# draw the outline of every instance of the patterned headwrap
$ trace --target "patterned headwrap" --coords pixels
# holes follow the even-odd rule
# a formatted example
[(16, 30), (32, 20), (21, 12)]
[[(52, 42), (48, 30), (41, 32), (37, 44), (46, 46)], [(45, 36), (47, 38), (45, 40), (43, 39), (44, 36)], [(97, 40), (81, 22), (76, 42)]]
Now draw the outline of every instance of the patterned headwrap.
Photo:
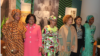
[(18, 9), (13, 9), (11, 14), (12, 18), (15, 14), (17, 12), (21, 14), (21, 11)]
[(89, 20), (93, 17), (95, 17), (93, 15), (89, 15), (88, 17), (87, 15), (87, 22), (89, 22)]
[(58, 19), (54, 16), (50, 16), (49, 20), (50, 19)]

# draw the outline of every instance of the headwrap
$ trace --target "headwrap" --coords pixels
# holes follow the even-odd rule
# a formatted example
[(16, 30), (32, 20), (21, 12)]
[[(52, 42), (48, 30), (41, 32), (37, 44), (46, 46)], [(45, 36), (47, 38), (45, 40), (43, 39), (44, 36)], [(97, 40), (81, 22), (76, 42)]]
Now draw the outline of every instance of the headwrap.
[(21, 14), (21, 11), (18, 9), (13, 9), (11, 14), (12, 18), (15, 14), (17, 12)]
[(89, 20), (93, 17), (95, 16), (91, 15), (88, 15), (87, 18), (87, 22), (89, 22)]
[(50, 19), (58, 19), (54, 16), (50, 16), (49, 20)]

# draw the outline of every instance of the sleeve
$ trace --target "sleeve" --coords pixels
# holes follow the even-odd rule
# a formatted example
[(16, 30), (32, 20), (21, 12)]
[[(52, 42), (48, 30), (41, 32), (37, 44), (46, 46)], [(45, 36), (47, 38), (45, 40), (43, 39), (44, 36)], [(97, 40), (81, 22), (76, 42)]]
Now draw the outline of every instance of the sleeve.
[(25, 26), (24, 25), (22, 34), (24, 39), (26, 38), (25, 35), (25, 34), (27, 30)]
[(39, 25), (38, 33), (39, 43), (39, 47), (42, 47), (42, 35), (40, 26)]
[(75, 36), (74, 36), (72, 45), (75, 45)]
[(78, 46), (77, 35), (75, 28), (74, 30), (74, 36), (72, 44), (73, 46), (74, 44), (74, 48), (73, 52), (77, 53), (77, 44)]
[(45, 39), (46, 35), (46, 28), (45, 26), (42, 30), (42, 47), (44, 48)]
[[(12, 38), (8, 36), (8, 32), (7, 34), (9, 26), (6, 24), (4, 25), (3, 26), (2, 31), (4, 39), (4, 41), (10, 45), (11, 47), (10, 46), (11, 50), (14, 49), (15, 49), (15, 44)], [(9, 32), (9, 34), (10, 34), (10, 33)]]
[(64, 38), (63, 30), (62, 26), (59, 31), (59, 37), (58, 37), (60, 45), (62, 46), (63, 44), (63, 36)]
[(2, 31), (3, 35), (6, 35), (7, 34), (7, 30), (6, 27), (7, 29), (6, 25), (3, 25)]
[(83, 25), (83, 37), (82, 35), (83, 39), (83, 47), (85, 47), (85, 38), (84, 40), (85, 36), (85, 29)]

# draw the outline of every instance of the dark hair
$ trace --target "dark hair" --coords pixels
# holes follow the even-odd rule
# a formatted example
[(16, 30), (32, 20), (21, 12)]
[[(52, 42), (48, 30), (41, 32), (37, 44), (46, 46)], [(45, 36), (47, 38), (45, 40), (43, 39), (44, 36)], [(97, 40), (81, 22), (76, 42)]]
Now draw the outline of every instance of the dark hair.
[(79, 16), (77, 16), (74, 20), (74, 21), (76, 25), (76, 20), (79, 18), (81, 18), (81, 20), (83, 19)]
[(31, 16), (35, 17), (34, 18), (35, 23), (34, 21), (35, 24), (36, 22), (36, 18), (34, 14), (30, 14), (28, 15), (27, 16), (25, 21), (28, 25), (29, 22), (28, 21)]

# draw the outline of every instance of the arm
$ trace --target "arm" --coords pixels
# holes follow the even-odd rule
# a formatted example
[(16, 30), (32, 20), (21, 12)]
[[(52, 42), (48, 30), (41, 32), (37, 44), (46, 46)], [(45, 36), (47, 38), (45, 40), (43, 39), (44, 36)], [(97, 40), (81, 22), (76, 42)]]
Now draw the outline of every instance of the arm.
[(42, 35), (40, 26), (39, 25), (38, 33), (39, 43), (39, 47), (42, 47)]
[(2, 31), (5, 43), (7, 43), (11, 46), (11, 50), (15, 49), (15, 44), (11, 37), (11, 31), (10, 33), (8, 28), (10, 27), (6, 24), (4, 25), (3, 26)]
[(73, 47), (74, 45), (74, 49), (72, 51), (76, 53), (77, 53), (77, 44), (78, 46), (77, 35), (75, 28), (74, 31), (74, 36), (72, 44)]
[(25, 26), (23, 26), (23, 33), (22, 31), (23, 39), (27, 38), (25, 36), (25, 34), (27, 30)]
[(83, 26), (83, 37), (82, 35), (83, 39), (83, 47), (85, 47), (85, 38), (84, 40), (85, 36), (85, 28)]
[(60, 45), (63, 46), (63, 36), (64, 38), (63, 30), (62, 26), (59, 30), (59, 37), (58, 37)]

